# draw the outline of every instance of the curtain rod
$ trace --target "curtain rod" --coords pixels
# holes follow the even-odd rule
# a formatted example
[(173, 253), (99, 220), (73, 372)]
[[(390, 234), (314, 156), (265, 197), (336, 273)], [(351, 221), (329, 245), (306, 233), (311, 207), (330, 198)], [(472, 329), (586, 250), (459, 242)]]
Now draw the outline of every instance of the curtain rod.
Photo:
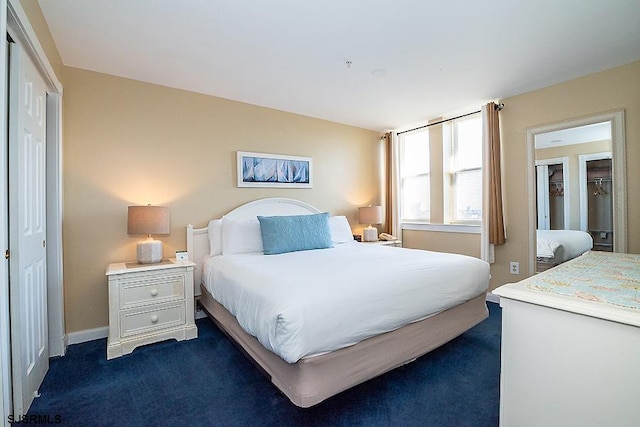
[[(411, 129), (399, 132), (396, 133), (399, 135), (417, 130), (440, 124), (451, 121), (471, 115), (480, 113), (483, 110), (478, 110), (473, 112), (472, 112), (461, 115), (447, 119), (444, 119), (437, 122), (431, 123)], [(499, 112), (504, 106), (503, 102), (498, 104), (495, 104), (494, 108)]]

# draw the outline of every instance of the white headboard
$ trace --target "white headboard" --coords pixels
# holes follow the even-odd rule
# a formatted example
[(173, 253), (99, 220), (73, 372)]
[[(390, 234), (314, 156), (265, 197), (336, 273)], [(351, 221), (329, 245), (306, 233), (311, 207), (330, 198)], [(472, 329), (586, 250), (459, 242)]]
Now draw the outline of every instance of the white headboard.
[[(226, 218), (235, 219), (254, 219), (257, 215), (268, 216), (298, 215), (319, 213), (323, 212), (304, 202), (293, 199), (283, 198), (266, 198), (253, 201), (240, 206), (232, 210), (223, 216)], [(200, 228), (195, 228), (190, 223), (187, 227), (187, 249), (189, 260), (195, 262), (196, 266), (194, 270), (194, 295), (199, 296), (201, 292), (200, 287), (202, 276), (202, 259), (210, 253), (208, 234), (207, 226)]]

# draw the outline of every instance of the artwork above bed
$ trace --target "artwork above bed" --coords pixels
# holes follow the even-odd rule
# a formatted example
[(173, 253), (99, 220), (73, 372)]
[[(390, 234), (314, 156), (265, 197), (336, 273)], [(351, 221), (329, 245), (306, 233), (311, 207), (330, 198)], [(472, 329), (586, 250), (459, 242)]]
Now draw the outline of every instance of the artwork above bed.
[[(208, 227), (199, 229), (188, 226), (187, 233), (189, 258), (196, 262), (195, 275), (201, 305), (217, 325), (222, 329), (267, 373), (271, 380), (294, 404), (304, 407), (312, 406), (335, 394), (414, 359), (454, 338), (486, 318), (488, 314), (485, 299), (489, 281), (489, 265), (482, 260), (461, 255), (365, 244), (354, 242), (346, 216), (333, 216), (301, 201), (274, 197), (250, 202), (210, 221)], [(279, 228), (287, 237), (284, 242), (277, 241), (277, 250), (269, 252), (270, 240)]]
[(237, 151), (237, 183), (238, 187), (264, 187), (297, 188), (313, 188), (313, 168), (312, 159), (308, 157)]

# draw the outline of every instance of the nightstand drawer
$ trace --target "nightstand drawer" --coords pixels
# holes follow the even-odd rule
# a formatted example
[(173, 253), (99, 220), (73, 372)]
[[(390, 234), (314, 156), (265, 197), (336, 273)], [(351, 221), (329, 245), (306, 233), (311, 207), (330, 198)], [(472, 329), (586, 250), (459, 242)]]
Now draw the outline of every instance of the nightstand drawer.
[(153, 304), (179, 299), (184, 299), (185, 293), (185, 279), (184, 275), (172, 275), (151, 280), (139, 281), (141, 280), (122, 281), (120, 285), (119, 294), (119, 308), (124, 309), (142, 305)]
[(186, 340), (197, 338), (197, 329), (194, 319), (194, 282), (193, 278), (195, 263), (191, 261), (166, 260), (155, 264), (143, 264), (123, 262), (109, 264), (106, 271), (109, 288), (109, 333), (107, 345), (107, 360), (131, 353), (136, 347), (169, 339)]
[(124, 337), (171, 327), (179, 326), (185, 324), (185, 307), (184, 303), (166, 305), (161, 307), (155, 306), (151, 309), (147, 309), (131, 310), (120, 313), (121, 317), (120, 322), (121, 328), (120, 335)]

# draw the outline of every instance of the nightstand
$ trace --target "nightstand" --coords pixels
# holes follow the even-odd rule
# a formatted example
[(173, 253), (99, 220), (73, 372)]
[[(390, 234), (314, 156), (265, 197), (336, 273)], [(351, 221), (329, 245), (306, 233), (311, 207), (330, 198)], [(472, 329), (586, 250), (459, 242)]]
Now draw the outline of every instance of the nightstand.
[(198, 337), (194, 319), (194, 295), (193, 274), (195, 263), (188, 261), (177, 262), (172, 259), (153, 264), (138, 264), (137, 262), (115, 263), (108, 266), (106, 272), (109, 284), (109, 331), (107, 351), (107, 359), (115, 358), (132, 352), (136, 347), (168, 339), (185, 340)]
[(378, 241), (370, 242), (362, 242), (360, 243), (366, 244), (379, 245), (395, 247), (402, 247), (402, 241), (400, 240), (393, 240), (389, 241), (379, 240)]

